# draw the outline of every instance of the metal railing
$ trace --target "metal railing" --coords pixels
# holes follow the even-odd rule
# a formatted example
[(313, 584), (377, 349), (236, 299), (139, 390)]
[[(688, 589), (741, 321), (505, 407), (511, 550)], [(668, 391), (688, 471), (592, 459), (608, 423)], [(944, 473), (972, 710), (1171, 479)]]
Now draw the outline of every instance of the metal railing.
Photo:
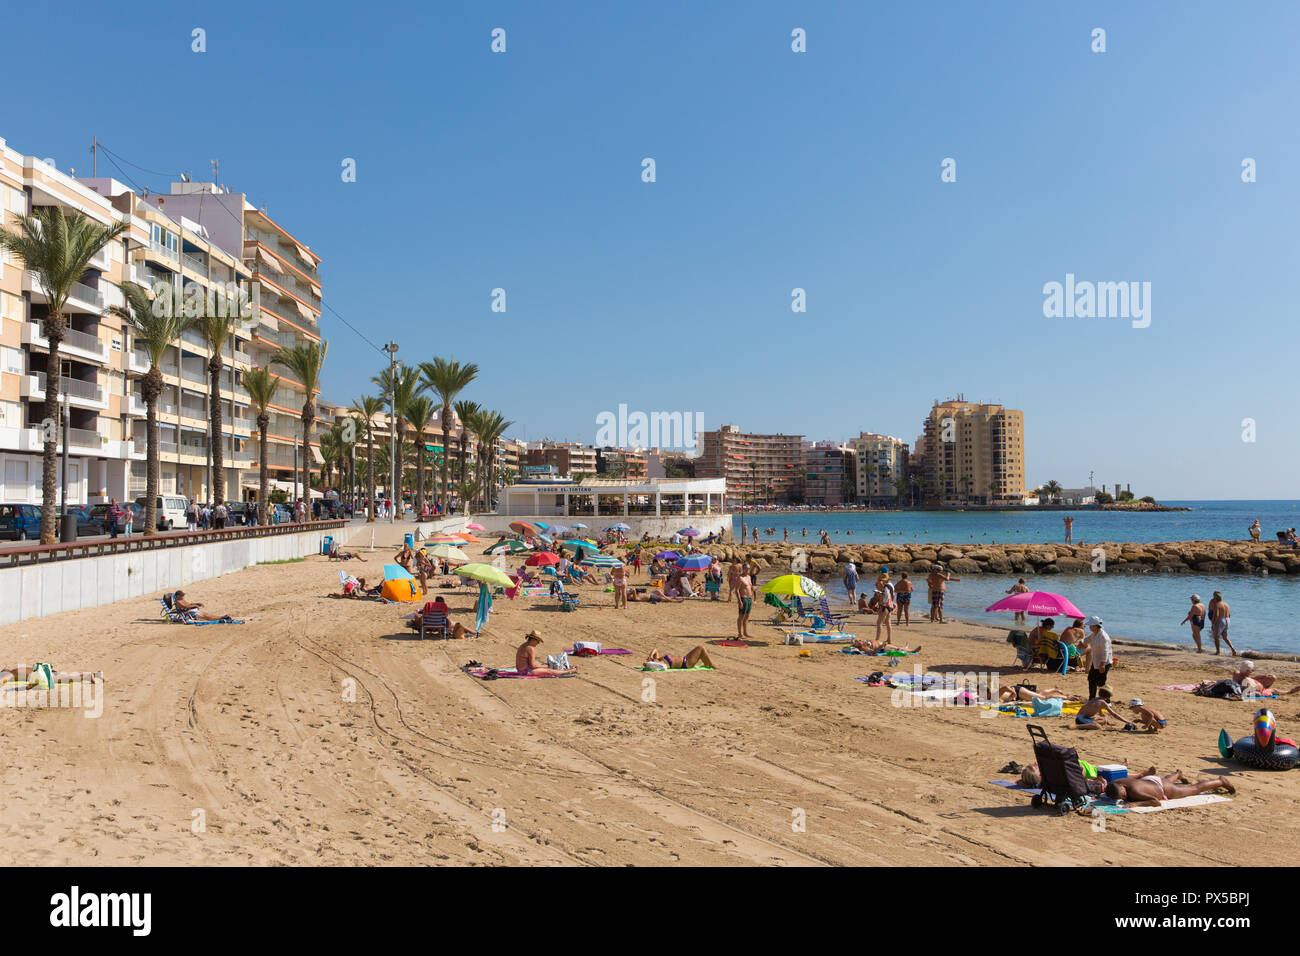
[(102, 437), (98, 431), (86, 429), (74, 428), (68, 428), (69, 442), (73, 446), (100, 448), (102, 445)]
[(104, 296), (101, 291), (79, 282), (76, 282), (72, 284), (71, 296), (80, 300), (94, 303), (97, 307), (102, 309), (105, 304)]
[(69, 544), (39, 545), (11, 548), (0, 551), (0, 566), (7, 567), (45, 563), (62, 560), (181, 547), (220, 542), (226, 540), (263, 537), (322, 531), (334, 531), (346, 527), (347, 521), (332, 519), (288, 524), (244, 526), (220, 530), (167, 532), (149, 536), (137, 535), (129, 538), (121, 537)]
[(208, 266), (206, 260), (200, 258), (183, 252), (181, 258), (183, 263), (194, 271), (206, 276), (208, 271)]
[[(94, 384), (60, 375), (60, 388), (63, 394), (93, 401), (103, 401), (103, 389)], [(46, 391), (46, 374), (42, 372), (36, 372), (37, 390), (42, 392)]]
[(169, 248), (163, 243), (151, 240), (150, 245), (151, 250), (173, 260), (177, 259), (177, 251)]

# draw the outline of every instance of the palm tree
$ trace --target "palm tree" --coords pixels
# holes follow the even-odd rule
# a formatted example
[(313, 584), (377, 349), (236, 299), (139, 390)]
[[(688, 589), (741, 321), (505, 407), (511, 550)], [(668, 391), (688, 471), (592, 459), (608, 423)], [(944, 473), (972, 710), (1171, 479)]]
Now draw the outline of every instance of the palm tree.
[(504, 432), (515, 423), (505, 419), (499, 411), (484, 411), (477, 416), (477, 434), (480, 451), (479, 458), (486, 466), (486, 477), (482, 484), (486, 509), (494, 509), (493, 493), (496, 486), (494, 479), (495, 453), (496, 445)]
[(415, 489), (417, 514), (425, 513), (424, 480), (425, 460), (427, 456), (426, 442), (424, 433), (434, 416), (434, 404), (428, 396), (421, 395), (410, 399), (406, 404), (405, 411), (406, 422), (415, 432), (413, 460), (415, 464)]
[(472, 434), (477, 440), (477, 431), (475, 427), (475, 421), (483, 409), (478, 403), (470, 400), (461, 400), (454, 403), (454, 407), (457, 417), (461, 423), (459, 474), (461, 483), (466, 480), (467, 462), (466, 437)]
[(1055, 480), (1051, 480), (1042, 486), (1042, 490), (1047, 494), (1050, 502), (1057, 500), (1063, 489), (1061, 485)]
[[(57, 423), (59, 414), (60, 371), (59, 348), (68, 328), (64, 309), (74, 286), (85, 274), (92, 258), (127, 229), (125, 222), (103, 227), (76, 210), (66, 215), (56, 206), (40, 206), (31, 215), (20, 215), (16, 232), (0, 226), (0, 247), (22, 259), (26, 269), (32, 272), (49, 305), (44, 321), (44, 334), (49, 344), (46, 362), (45, 423)], [(41, 544), (54, 544), (57, 471), (57, 427), (43, 429), (43, 451)]]
[(212, 496), (214, 505), (225, 502), (224, 448), (222, 440), (222, 401), (220, 395), (220, 381), (223, 364), (222, 350), (240, 322), (237, 314), (229, 314), (230, 310), (219, 307), (196, 318), (194, 323), (211, 354), (208, 360), (210, 438), (213, 471), (212, 480)]
[(280, 383), (280, 377), (271, 374), (266, 368), (255, 367), (244, 373), (243, 384), (250, 397), (250, 404), (256, 411), (256, 421), (259, 431), (259, 485), (258, 506), (261, 512), (261, 520), (267, 520), (268, 494), (267, 435), (270, 419), (268, 408)]
[(909, 480), (905, 477), (898, 477), (893, 480), (893, 486), (895, 490), (896, 498), (901, 508), (903, 498), (907, 493), (910, 486)]
[(374, 441), (373, 426), (374, 418), (383, 409), (383, 399), (376, 397), (364, 396), (353, 401), (353, 409), (359, 416), (364, 426), (367, 443), (367, 475), (369, 508), (367, 522), (375, 522), (375, 511), (374, 502), (375, 496)]
[(342, 442), (341, 426), (337, 423), (319, 435), (320, 450), (322, 458), (322, 490), (327, 491), (331, 488), (330, 479), (333, 468), (339, 458), (339, 449)]
[(449, 360), (437, 357), (431, 362), (421, 363), (420, 369), (425, 387), (438, 395), (441, 401), (442, 428), (444, 439), (444, 449), (441, 471), (441, 486), (445, 494), (449, 486), (447, 474), (451, 428), (453, 403), (457, 395), (474, 380), (479, 370), (475, 363), (463, 364), (453, 359)]
[[(282, 348), (272, 357), (271, 364), (278, 364), (289, 370), (306, 392), (301, 414), (303, 441), (302, 470), (302, 486), (306, 497), (310, 499), (309, 443), (316, 410), (314, 394), (318, 389), (321, 371), (328, 349), (328, 342), (322, 339), (318, 342), (309, 342), (291, 349)], [(310, 507), (307, 511), (307, 519), (311, 518)]]
[(969, 503), (970, 491), (974, 481), (973, 476), (968, 473), (963, 473), (958, 480), (963, 487), (964, 493), (963, 499), (964, 503)]
[[(483, 426), (486, 416), (486, 410), (474, 402), (462, 401), (456, 404), (456, 410), (464, 431), (473, 435), (475, 443), (475, 481), (479, 489), (480, 500), (484, 489), (483, 481), (484, 469), (484, 449)], [(461, 479), (465, 480), (463, 469)], [(462, 458), (462, 469), (465, 462)]]
[(156, 535), (156, 506), (160, 489), (160, 452), (157, 413), (157, 403), (166, 385), (159, 367), (167, 350), (189, 326), (190, 320), (168, 308), (155, 310), (148, 291), (137, 283), (127, 282), (121, 286), (125, 304), (110, 306), (107, 312), (123, 321), (132, 331), (136, 341), (143, 344), (150, 361), (149, 371), (141, 380), (142, 398), (146, 406), (146, 452), (147, 466), (144, 535)]
[(1000, 485), (998, 480), (995, 479), (990, 481), (989, 485), (990, 499), (989, 503), (994, 504), (999, 493)]

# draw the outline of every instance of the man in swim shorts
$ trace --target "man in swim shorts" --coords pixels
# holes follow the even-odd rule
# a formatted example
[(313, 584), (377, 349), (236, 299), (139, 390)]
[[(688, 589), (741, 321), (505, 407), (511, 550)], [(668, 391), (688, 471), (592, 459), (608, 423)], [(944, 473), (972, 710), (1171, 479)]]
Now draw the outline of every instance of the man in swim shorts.
[(1211, 625), (1212, 636), (1216, 646), (1215, 654), (1220, 655), (1220, 638), (1228, 646), (1233, 657), (1238, 655), (1228, 636), (1230, 617), (1230, 608), (1229, 603), (1222, 599), (1221, 592), (1215, 590), (1208, 607)]
[(752, 639), (747, 628), (750, 615), (753, 605), (753, 597), (754, 591), (749, 574), (742, 574), (738, 580), (736, 590), (738, 605), (737, 636), (739, 640), (747, 640)]
[(571, 667), (566, 670), (558, 669), (536, 663), (536, 649), (542, 642), (542, 638), (536, 630), (531, 630), (526, 636), (524, 641), (517, 650), (515, 664), (516, 672), (522, 676), (560, 676), (576, 672), (576, 668)]
[(1216, 790), (1222, 790), (1230, 794), (1237, 793), (1232, 784), (1222, 776), (1192, 784), (1179, 770), (1161, 777), (1154, 766), (1135, 777), (1131, 776), (1111, 781), (1106, 787), (1105, 796), (1115, 800), (1123, 800), (1127, 806), (1160, 806), (1163, 801), (1177, 799)]

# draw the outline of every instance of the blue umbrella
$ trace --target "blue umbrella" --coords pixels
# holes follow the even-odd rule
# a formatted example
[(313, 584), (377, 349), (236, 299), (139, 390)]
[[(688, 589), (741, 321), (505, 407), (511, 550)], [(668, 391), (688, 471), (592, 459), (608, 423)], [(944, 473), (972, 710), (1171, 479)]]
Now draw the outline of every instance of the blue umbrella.
[(550, 526), (546, 523), (541, 521), (534, 521), (531, 522), (534, 526), (543, 530), (549, 530)]
[(623, 562), (613, 556), (601, 554), (595, 554), (590, 556), (581, 558), (580, 563), (593, 567), (612, 567), (621, 566)]
[(561, 535), (570, 531), (569, 526), (558, 525), (554, 525), (549, 530), (552, 535)]
[(588, 526), (583, 523), (577, 522), (572, 525), (573, 528), (582, 529), (586, 529)]
[(624, 523), (619, 523), (610, 526), (604, 530), (608, 531), (612, 530), (615, 531), (626, 531), (630, 530), (630, 526)]
[(712, 560), (709, 556), (703, 555), (690, 555), (679, 558), (675, 563), (675, 567), (685, 570), (700, 570), (708, 568), (712, 564)]
[(654, 555), (654, 560), (677, 560), (680, 556), (679, 554), (673, 551), (663, 551)]
[(403, 567), (396, 564), (385, 564), (383, 570), (385, 580), (413, 580), (412, 574)]

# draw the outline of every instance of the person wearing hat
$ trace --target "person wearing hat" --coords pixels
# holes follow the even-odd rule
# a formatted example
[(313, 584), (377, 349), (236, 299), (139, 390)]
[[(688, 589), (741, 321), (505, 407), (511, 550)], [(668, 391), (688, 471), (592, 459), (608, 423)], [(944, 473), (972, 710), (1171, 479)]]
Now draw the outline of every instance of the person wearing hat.
[(1180, 622), (1180, 626), (1185, 623), (1190, 625), (1193, 639), (1196, 646), (1196, 652), (1200, 654), (1203, 650), (1201, 639), (1201, 632), (1204, 626), (1206, 615), (1206, 608), (1201, 602), (1199, 595), (1193, 594), (1191, 598), (1191, 607), (1184, 619)]
[(576, 668), (568, 666), (567, 655), (561, 655), (561, 659), (554, 662), (564, 666), (551, 666), (553, 660), (549, 657), (546, 664), (539, 666), (536, 662), (536, 648), (543, 642), (540, 634), (534, 629), (527, 633), (524, 641), (517, 650), (515, 663), (516, 671), (520, 676), (563, 676), (576, 672)]
[(1167, 720), (1162, 714), (1143, 704), (1141, 698), (1132, 698), (1129, 703), (1129, 707), (1134, 713), (1138, 722), (1142, 724), (1145, 732), (1156, 733), (1167, 727)]
[(856, 603), (857, 597), (858, 571), (854, 562), (849, 561), (846, 566), (844, 574), (844, 583), (850, 603)]
[(1091, 633), (1085, 639), (1089, 652), (1089, 666), (1088, 677), (1090, 698), (1096, 698), (1098, 689), (1105, 685), (1109, 670), (1113, 662), (1113, 650), (1111, 638), (1104, 629), (1102, 619), (1095, 614), (1086, 619)]

